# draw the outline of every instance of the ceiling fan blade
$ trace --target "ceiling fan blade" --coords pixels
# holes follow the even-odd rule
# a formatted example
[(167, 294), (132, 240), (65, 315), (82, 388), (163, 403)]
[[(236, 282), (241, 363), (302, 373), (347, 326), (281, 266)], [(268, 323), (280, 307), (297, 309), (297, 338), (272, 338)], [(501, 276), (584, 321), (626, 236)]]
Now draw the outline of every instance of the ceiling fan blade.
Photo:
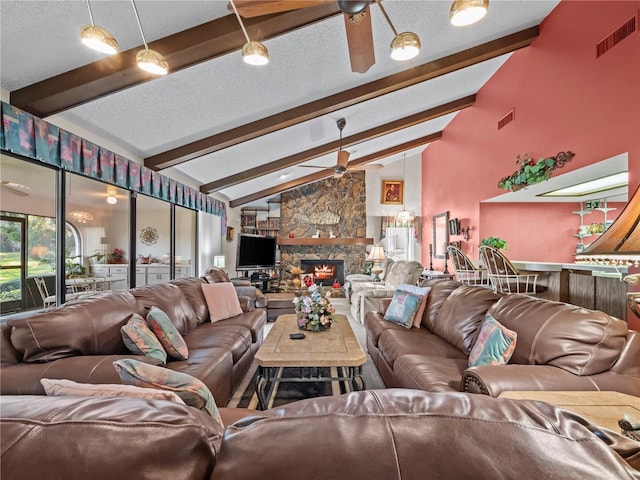
[(375, 60), (370, 12), (370, 6), (361, 14), (351, 16), (344, 14), (344, 20), (352, 71), (358, 73), (365, 73), (375, 64)]
[(348, 166), (347, 169), (351, 171), (358, 171), (375, 170), (384, 168), (384, 165), (378, 164), (366, 164), (362, 165)]
[(0, 181), (0, 185), (4, 188), (9, 192), (18, 196), (27, 196), (30, 194), (23, 189), (29, 189), (29, 187), (23, 186), (19, 184), (14, 184), (8, 181)]
[(327, 169), (332, 167), (325, 166), (313, 165), (302, 165), (298, 164), (297, 167), (310, 168), (323, 169)]
[[(327, 3), (334, 3), (334, 0), (257, 0), (235, 0), (235, 5), (238, 12), (242, 17), (247, 18), (294, 10), (302, 8), (311, 7)], [(232, 4), (228, 4), (228, 11), (233, 12)]]
[(339, 150), (341, 151), (338, 151), (337, 161), (337, 165), (345, 169), (347, 168), (348, 161), (350, 154), (348, 151), (344, 150)]

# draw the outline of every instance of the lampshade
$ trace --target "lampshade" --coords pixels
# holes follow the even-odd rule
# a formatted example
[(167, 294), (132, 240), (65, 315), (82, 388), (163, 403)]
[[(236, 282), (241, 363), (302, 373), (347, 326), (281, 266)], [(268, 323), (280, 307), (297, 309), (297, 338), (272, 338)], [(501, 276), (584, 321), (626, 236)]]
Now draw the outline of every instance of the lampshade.
[(214, 256), (214, 259), (213, 266), (217, 268), (225, 268), (225, 256), (221, 255), (217, 256)]
[(616, 265), (640, 265), (640, 186), (615, 221), (602, 235), (580, 254), (576, 256), (576, 262), (583, 262)]
[(380, 245), (375, 245), (371, 250), (367, 258), (367, 260), (372, 261), (381, 261), (386, 260), (386, 256), (384, 252), (384, 248)]
[(396, 36), (390, 45), (391, 51), (390, 55), (393, 60), (399, 61), (403, 61), (411, 59), (417, 56), (420, 50), (421, 45), (419, 37), (414, 32), (403, 32)]
[(396, 216), (396, 218), (399, 222), (404, 223), (409, 223), (414, 221), (415, 217), (415, 216), (411, 211), (404, 209), (403, 210), (399, 212)]
[(489, 0), (455, 0), (452, 5), (450, 12), (450, 21), (453, 26), (465, 26), (470, 25), (480, 20), (486, 15), (488, 8)]
[(81, 29), (80, 37), (83, 44), (92, 49), (103, 53), (114, 54), (118, 52), (118, 44), (114, 37), (107, 31), (100, 26), (92, 25), (87, 25)]
[(242, 51), (243, 59), (245, 63), (252, 65), (264, 65), (269, 62), (269, 58), (268, 51), (265, 45), (259, 42), (255, 41), (249, 41), (243, 46)]

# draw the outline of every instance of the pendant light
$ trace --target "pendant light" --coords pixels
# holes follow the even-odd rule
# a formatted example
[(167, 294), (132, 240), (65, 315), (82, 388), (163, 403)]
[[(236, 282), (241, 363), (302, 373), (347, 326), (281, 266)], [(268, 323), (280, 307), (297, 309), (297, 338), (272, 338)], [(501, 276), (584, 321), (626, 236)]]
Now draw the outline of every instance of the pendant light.
[(486, 15), (488, 8), (489, 0), (455, 0), (452, 5), (450, 12), (450, 21), (453, 26), (468, 26), (480, 20)]
[(418, 35), (412, 32), (403, 32), (399, 34), (393, 25), (382, 4), (382, 0), (378, 2), (380, 9), (393, 32), (395, 37), (390, 46), (391, 51), (390, 55), (393, 60), (400, 61), (405, 61), (416, 57), (420, 51), (421, 45)]
[[(405, 208), (404, 201), (404, 195), (403, 197), (403, 208), (396, 216), (396, 221), (403, 223), (412, 223), (415, 219), (415, 215), (409, 210)], [(406, 182), (406, 154), (403, 154), (403, 159), (404, 179)]]
[(233, 0), (229, 1), (237, 18), (247, 42), (243, 46), (242, 51), (243, 59), (245, 63), (258, 66), (267, 64), (269, 61), (268, 51), (265, 45), (257, 41), (251, 41), (235, 5)]
[(134, 2), (134, 0), (130, 0), (132, 4), (143, 42), (145, 48), (137, 53), (136, 58), (137, 65), (143, 70), (156, 75), (166, 75), (169, 70), (168, 64), (164, 57), (157, 51), (149, 49), (144, 35), (138, 12)]
[(106, 30), (99, 26), (95, 25), (90, 5), (88, 0), (86, 0), (88, 10), (91, 24), (83, 27), (80, 33), (80, 37), (83, 44), (92, 49), (103, 53), (114, 54), (118, 52), (118, 44), (114, 37)]

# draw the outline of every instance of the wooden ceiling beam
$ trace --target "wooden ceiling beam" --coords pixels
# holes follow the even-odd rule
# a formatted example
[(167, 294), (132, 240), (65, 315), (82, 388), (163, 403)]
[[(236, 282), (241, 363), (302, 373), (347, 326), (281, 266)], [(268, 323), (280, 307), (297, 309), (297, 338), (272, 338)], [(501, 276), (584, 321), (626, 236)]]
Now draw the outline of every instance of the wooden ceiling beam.
[(201, 156), (209, 154), (238, 144), (336, 111), (437, 77), (528, 46), (539, 34), (539, 27), (535, 26), (409, 69), (383, 78), (264, 118), (190, 143), (144, 159), (145, 166), (155, 170), (159, 170), (180, 164)]
[[(120, 53), (41, 81), (14, 91), (10, 93), (10, 103), (41, 118), (51, 115), (133, 86), (158, 78), (138, 68), (135, 59), (137, 52), (144, 47), (142, 45)], [(246, 41), (242, 33), (235, 15), (228, 15), (149, 43), (149, 48), (161, 52), (169, 64), (171, 74), (183, 69), (241, 49)], [(266, 40), (342, 13), (334, 3), (310, 9), (303, 9), (243, 20), (252, 39)]]
[[(204, 193), (209, 193), (233, 186), (302, 163), (338, 151), (341, 142), (337, 140), (267, 163), (263, 164), (251, 169), (202, 185), (199, 190)], [(343, 138), (341, 147), (345, 148), (408, 128), (419, 124), (471, 106), (475, 101), (475, 95), (470, 95), (383, 125)]]
[[(238, 207), (257, 200), (279, 194), (285, 191), (310, 183), (321, 180), (334, 174), (333, 168), (328, 168), (315, 173), (270, 188), (230, 201), (229, 204), (231, 208)], [(440, 139), (442, 135), (442, 130), (435, 133), (394, 146), (352, 161), (348, 163), (349, 167), (365, 164), (391, 156)]]

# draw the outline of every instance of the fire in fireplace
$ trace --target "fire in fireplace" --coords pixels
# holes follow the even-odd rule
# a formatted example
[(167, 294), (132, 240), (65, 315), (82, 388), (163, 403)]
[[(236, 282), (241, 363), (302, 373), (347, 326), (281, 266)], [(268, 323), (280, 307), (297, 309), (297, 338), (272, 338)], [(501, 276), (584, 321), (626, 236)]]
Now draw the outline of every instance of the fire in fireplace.
[(304, 273), (313, 275), (314, 281), (317, 284), (325, 286), (332, 286), (337, 280), (342, 286), (344, 283), (344, 260), (338, 260), (320, 259), (316, 260), (302, 259), (300, 266)]

